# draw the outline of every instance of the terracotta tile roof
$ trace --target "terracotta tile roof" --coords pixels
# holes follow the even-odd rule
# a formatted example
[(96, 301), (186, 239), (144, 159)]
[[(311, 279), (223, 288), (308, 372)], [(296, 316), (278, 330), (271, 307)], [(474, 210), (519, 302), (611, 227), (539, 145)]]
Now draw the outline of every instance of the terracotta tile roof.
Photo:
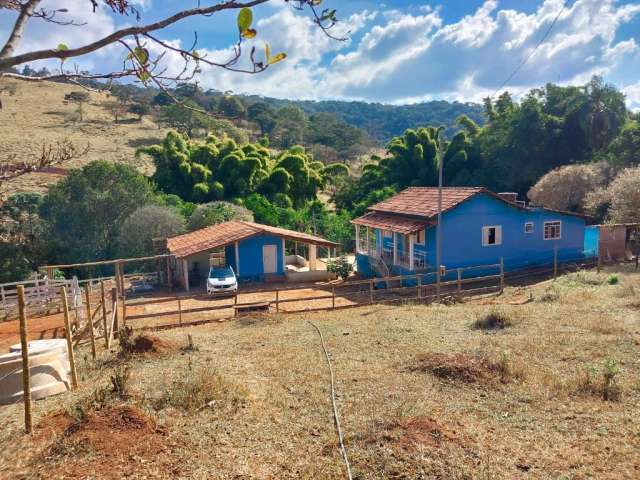
[(363, 216), (352, 221), (353, 224), (369, 227), (392, 231), (403, 234), (410, 234), (420, 230), (432, 222), (418, 219), (414, 219), (374, 212), (369, 212)]
[[(430, 218), (437, 215), (438, 211), (438, 187), (410, 187), (400, 192), (396, 195), (388, 199), (371, 206), (369, 210), (377, 212), (383, 212), (410, 215), (426, 218)], [(497, 195), (481, 187), (444, 187), (442, 193), (442, 212), (447, 211), (455, 207), (462, 202), (481, 192), (488, 193), (497, 197)]]
[(320, 237), (276, 227), (268, 226), (246, 221), (230, 221), (171, 238), (167, 239), (167, 248), (169, 252), (179, 258), (187, 257), (198, 253), (225, 246), (259, 234), (266, 233), (297, 241), (328, 247), (335, 247), (339, 245)]

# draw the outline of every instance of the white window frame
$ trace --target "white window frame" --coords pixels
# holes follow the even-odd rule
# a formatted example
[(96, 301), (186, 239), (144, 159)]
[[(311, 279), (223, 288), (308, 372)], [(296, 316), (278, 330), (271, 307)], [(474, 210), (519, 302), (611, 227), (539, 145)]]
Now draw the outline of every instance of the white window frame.
[[(530, 234), (534, 233), (534, 222), (530, 221), (529, 222), (525, 222), (524, 227), (524, 233), (526, 234)], [(530, 230), (528, 230), (528, 226), (530, 226)]]
[[(414, 235), (414, 240), (415, 238), (414, 244), (424, 246), (426, 243), (426, 237), (425, 230), (418, 230)], [(422, 239), (420, 239), (420, 236), (422, 236)]]
[[(546, 221), (544, 222), (543, 231), (543, 239), (546, 240), (561, 240), (562, 238), (562, 221), (558, 220), (553, 220), (555, 221)], [(547, 227), (553, 224), (557, 224), (558, 230), (558, 236), (550, 237), (547, 236)]]
[[(489, 226), (482, 226), (482, 243), (483, 247), (487, 247), (498, 246), (502, 245), (502, 225), (493, 225)], [(495, 243), (489, 243), (489, 233), (490, 229), (495, 229)]]

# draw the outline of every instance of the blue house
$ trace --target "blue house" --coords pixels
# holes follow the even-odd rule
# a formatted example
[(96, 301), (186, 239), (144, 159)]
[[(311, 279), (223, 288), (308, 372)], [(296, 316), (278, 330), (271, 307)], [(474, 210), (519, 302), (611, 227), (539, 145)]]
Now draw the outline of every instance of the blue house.
[[(451, 187), (442, 189), (442, 242), (441, 263), (450, 271), (457, 268), (496, 264), (503, 258), (506, 271), (553, 262), (556, 255), (559, 262), (577, 261), (583, 258), (586, 219), (581, 215), (538, 207), (527, 206), (522, 202), (517, 202), (517, 194), (497, 194), (483, 188)], [(393, 275), (407, 275), (436, 270), (436, 231), (438, 208), (438, 189), (430, 187), (411, 187), (386, 200), (372, 206), (365, 215), (354, 220), (356, 231), (356, 255), (358, 272), (366, 277)]]
[[(318, 247), (326, 248), (329, 253), (339, 245), (316, 236), (285, 229), (244, 221), (230, 221), (167, 239), (166, 251), (172, 255), (172, 275), (177, 284), (186, 290), (203, 284), (211, 266), (231, 266), (241, 281), (289, 280), (298, 281), (313, 281), (324, 280), (329, 274), (320, 268), (317, 252)], [(307, 253), (307, 258), (297, 254), (299, 244), (302, 244), (300, 250)], [(287, 256), (287, 245), (292, 254)]]

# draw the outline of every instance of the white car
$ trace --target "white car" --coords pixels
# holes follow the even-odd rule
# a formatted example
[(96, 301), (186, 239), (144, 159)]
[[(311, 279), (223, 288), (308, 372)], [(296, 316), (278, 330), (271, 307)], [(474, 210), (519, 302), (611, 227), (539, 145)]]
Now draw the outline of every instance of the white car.
[(232, 267), (211, 267), (207, 280), (207, 293), (211, 295), (230, 294), (236, 294), (238, 287), (237, 279)]

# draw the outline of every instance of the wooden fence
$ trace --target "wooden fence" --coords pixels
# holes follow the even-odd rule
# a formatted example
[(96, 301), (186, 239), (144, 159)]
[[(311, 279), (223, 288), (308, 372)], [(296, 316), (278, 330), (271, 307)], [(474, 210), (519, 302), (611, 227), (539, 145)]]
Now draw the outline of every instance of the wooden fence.
[[(205, 323), (243, 316), (247, 312), (299, 313), (349, 308), (372, 304), (411, 302), (428, 303), (446, 297), (453, 297), (502, 291), (504, 287), (504, 271), (502, 263), (456, 269), (455, 280), (442, 281), (438, 286), (435, 273), (430, 273), (359, 280), (328, 284), (295, 286), (266, 290), (244, 291), (225, 299), (198, 294), (149, 298), (142, 297), (123, 299), (123, 322), (134, 328), (168, 328)], [(471, 277), (471, 272), (480, 268), (494, 273)]]
[[(115, 276), (110, 276), (80, 280), (75, 277), (71, 279), (51, 279), (47, 276), (35, 274), (32, 279), (25, 281), (0, 284), (0, 321), (17, 319), (19, 311), (18, 306), (18, 286), (24, 286), (25, 314), (32, 318), (50, 314), (54, 312), (61, 313), (63, 309), (60, 292), (60, 286), (65, 287), (69, 309), (74, 311), (78, 315), (82, 316), (82, 309), (85, 299), (82, 292), (84, 287), (88, 287), (93, 296), (99, 289), (101, 282), (107, 282), (108, 288), (115, 286)], [(123, 276), (123, 280), (132, 280), (138, 278), (157, 278), (156, 274), (144, 274), (134, 273)]]

